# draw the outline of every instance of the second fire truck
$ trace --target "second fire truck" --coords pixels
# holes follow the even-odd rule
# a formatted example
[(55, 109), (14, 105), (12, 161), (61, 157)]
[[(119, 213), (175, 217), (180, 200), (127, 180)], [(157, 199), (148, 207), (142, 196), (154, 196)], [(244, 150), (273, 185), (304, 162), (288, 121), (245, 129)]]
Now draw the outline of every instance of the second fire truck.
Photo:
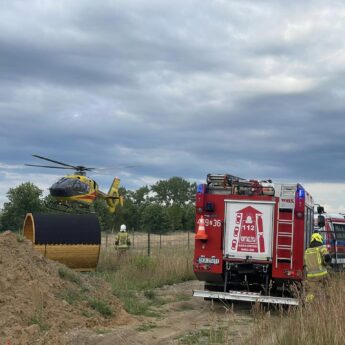
[(246, 180), (227, 174), (208, 174), (206, 183), (198, 185), (196, 199), (196, 227), (194, 261), (194, 271), (197, 278), (205, 283), (205, 290), (194, 291), (194, 296), (208, 298), (266, 302), (271, 303), (298, 305), (298, 299), (294, 297), (295, 288), (304, 278), (304, 252), (313, 231), (314, 215), (314, 201), (310, 194), (298, 183), (280, 184), (274, 184), (270, 181)]
[(318, 214), (315, 214), (314, 219), (314, 224), (315, 228), (322, 236), (325, 244), (331, 257), (331, 265), (334, 270), (344, 270), (345, 266), (345, 214), (339, 213), (325, 213), (322, 206), (317, 207)]

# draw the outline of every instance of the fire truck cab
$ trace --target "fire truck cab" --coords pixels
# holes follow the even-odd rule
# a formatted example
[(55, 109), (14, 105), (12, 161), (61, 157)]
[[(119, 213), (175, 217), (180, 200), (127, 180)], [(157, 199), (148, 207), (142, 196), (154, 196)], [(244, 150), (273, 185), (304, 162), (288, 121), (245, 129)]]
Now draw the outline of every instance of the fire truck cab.
[(337, 213), (325, 213), (323, 207), (319, 206), (317, 209), (317, 213), (314, 217), (314, 229), (319, 232), (322, 236), (325, 244), (332, 258), (331, 265), (334, 270), (344, 270), (345, 266), (345, 214)]
[(198, 185), (196, 197), (196, 220), (195, 233), (194, 272), (198, 279), (205, 282), (205, 290), (194, 291), (193, 296), (208, 298), (266, 302), (271, 303), (298, 305), (298, 300), (293, 297), (293, 287), (304, 279), (304, 252), (313, 231), (314, 213), (314, 204), (313, 199), (300, 184), (274, 184), (270, 181), (246, 180), (227, 174), (208, 174), (206, 183)]

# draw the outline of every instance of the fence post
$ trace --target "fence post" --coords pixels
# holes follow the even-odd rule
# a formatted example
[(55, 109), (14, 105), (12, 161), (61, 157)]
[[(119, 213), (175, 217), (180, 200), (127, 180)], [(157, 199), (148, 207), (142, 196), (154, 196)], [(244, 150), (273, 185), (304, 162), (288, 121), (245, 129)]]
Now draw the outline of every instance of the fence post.
[(148, 230), (148, 256), (150, 256), (150, 248), (151, 250), (150, 245), (150, 230)]
[(132, 228), (132, 248), (134, 248), (134, 237), (135, 239), (134, 232), (134, 228)]
[(106, 245), (105, 245), (107, 249), (108, 245), (108, 234), (106, 231)]
[(189, 229), (187, 233), (188, 235), (188, 243), (187, 241), (188, 245), (187, 243), (187, 248), (190, 249), (190, 234)]
[(160, 250), (162, 247), (162, 235), (160, 232)]

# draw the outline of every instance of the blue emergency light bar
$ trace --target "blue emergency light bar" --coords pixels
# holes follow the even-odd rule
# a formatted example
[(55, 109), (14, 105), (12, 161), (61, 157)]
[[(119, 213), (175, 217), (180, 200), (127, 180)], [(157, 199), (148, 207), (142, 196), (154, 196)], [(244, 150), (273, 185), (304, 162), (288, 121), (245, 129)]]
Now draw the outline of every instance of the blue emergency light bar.
[(205, 192), (205, 189), (206, 185), (204, 184), (199, 184), (197, 187), (197, 193), (202, 194), (206, 193)]
[(302, 186), (298, 186), (297, 189), (297, 194), (298, 198), (305, 198), (305, 191), (303, 187)]

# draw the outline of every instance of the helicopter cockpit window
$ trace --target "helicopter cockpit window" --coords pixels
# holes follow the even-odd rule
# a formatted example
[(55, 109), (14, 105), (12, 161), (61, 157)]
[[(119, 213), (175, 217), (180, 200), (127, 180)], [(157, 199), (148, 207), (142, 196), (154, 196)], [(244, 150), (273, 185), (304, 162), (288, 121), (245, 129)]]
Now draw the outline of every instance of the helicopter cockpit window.
[(73, 181), (71, 179), (67, 178), (63, 178), (61, 179), (56, 183), (61, 187), (66, 188), (70, 187), (73, 183)]
[(82, 188), (83, 192), (88, 193), (89, 191), (89, 186), (87, 184), (83, 183), (82, 184)]
[(73, 189), (79, 192), (86, 193), (87, 193), (89, 189), (87, 185), (78, 180), (76, 180), (73, 185)]

